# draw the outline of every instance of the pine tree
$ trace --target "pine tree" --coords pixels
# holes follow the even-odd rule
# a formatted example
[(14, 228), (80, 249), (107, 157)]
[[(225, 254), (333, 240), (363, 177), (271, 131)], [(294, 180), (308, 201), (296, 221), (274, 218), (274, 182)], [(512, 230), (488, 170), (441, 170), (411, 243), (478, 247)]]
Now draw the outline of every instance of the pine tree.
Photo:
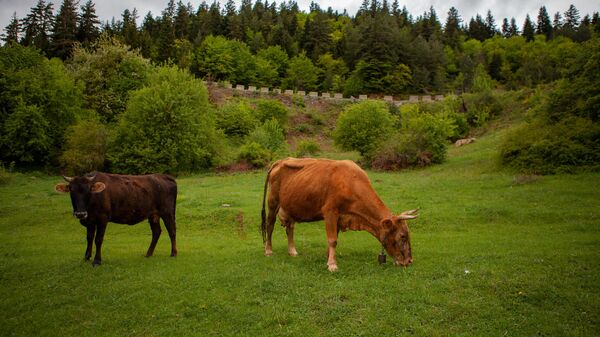
[(77, 41), (77, 29), (78, 19), (77, 4), (72, 0), (63, 0), (63, 2), (55, 18), (55, 19), (52, 31), (52, 43), (51, 43), (53, 55), (64, 60), (71, 56), (72, 50), (74, 45)]
[(509, 22), (507, 18), (503, 18), (503, 23), (501, 27), (501, 33), (504, 38), (508, 38), (510, 37), (509, 32), (510, 34), (510, 29)]
[(163, 10), (161, 19), (160, 20), (160, 24), (158, 40), (158, 61), (166, 61), (173, 57), (174, 50), (173, 46), (175, 39), (174, 17), (175, 15), (175, 5), (174, 0), (170, 0), (167, 5), (167, 7)]
[(448, 12), (447, 20), (444, 26), (444, 30), (443, 39), (445, 43), (454, 48), (455, 48), (459, 45), (460, 41), (461, 32), (460, 25), (462, 21), (458, 13), (458, 11), (455, 7), (451, 7)]
[(516, 19), (513, 17), (511, 19), (509, 31), (510, 37), (514, 36), (518, 36), (519, 34), (520, 33), (516, 23)]
[(4, 29), (5, 33), (3, 33), (1, 38), (5, 43), (6, 44), (14, 43), (18, 43), (19, 39), (19, 35), (21, 31), (21, 25), (20, 21), (17, 17), (15, 12), (14, 12), (9, 24)]
[(567, 11), (564, 14), (564, 21), (562, 27), (562, 35), (566, 36), (574, 40), (576, 37), (577, 30), (579, 26), (579, 22), (580, 18), (579, 12), (574, 5), (571, 4)]
[(488, 10), (486, 17), (485, 23), (485, 27), (487, 32), (487, 38), (491, 38), (492, 37), (498, 33), (496, 26), (495, 21), (491, 12), (491, 10)]
[(488, 30), (486, 24), (481, 16), (478, 13), (475, 18), (471, 18), (468, 28), (468, 34), (470, 38), (476, 39), (480, 41), (484, 41), (488, 36)]
[(77, 33), (77, 40), (83, 44), (84, 46), (88, 46), (92, 42), (96, 40), (100, 34), (99, 29), (100, 22), (96, 14), (95, 5), (92, 0), (88, 0), (81, 8), (81, 14), (79, 18)]
[(542, 6), (539, 10), (538, 16), (537, 19), (537, 23), (536, 34), (541, 34), (545, 35), (548, 40), (552, 39), (553, 35), (552, 22), (551, 24), (550, 18), (547, 11), (545, 6)]
[(24, 33), (23, 39), (21, 43), (26, 46), (34, 46), (46, 53), (48, 53), (50, 48), (50, 34), (53, 23), (53, 3), (46, 3), (45, 0), (39, 0), (35, 7), (31, 8), (31, 12), (23, 20), (23, 24), (22, 28)]
[(122, 15), (122, 20), (121, 33), (124, 43), (134, 48), (140, 48), (139, 41), (137, 23), (138, 16), (136, 7), (131, 13), (128, 9), (125, 9)]
[(175, 37), (178, 39), (182, 39), (186, 38), (189, 34), (189, 30), (191, 23), (191, 17), (192, 9), (190, 8), (191, 4), (185, 5), (180, 0), (177, 4), (177, 12), (174, 21)]
[(535, 28), (533, 23), (531, 20), (529, 15), (527, 15), (524, 23), (522, 36), (523, 35), (526, 39), (528, 41), (532, 41), (534, 38), (535, 32)]

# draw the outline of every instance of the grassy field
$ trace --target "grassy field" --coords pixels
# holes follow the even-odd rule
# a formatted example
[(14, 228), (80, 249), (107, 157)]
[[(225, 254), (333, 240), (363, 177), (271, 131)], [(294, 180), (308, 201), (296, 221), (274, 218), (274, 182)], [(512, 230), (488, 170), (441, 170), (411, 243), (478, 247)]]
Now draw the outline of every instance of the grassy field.
[(494, 133), (471, 145), (452, 149), (447, 163), (427, 169), (395, 173), (368, 172), (377, 192), (391, 209), (398, 212), (419, 207), (422, 216), (411, 224), (414, 263), (409, 269), (377, 264), (378, 242), (366, 232), (341, 233), (338, 245), (338, 273), (328, 273), (325, 256), (326, 240), (323, 223), (299, 224), (296, 230), (297, 258), (287, 256), (285, 233), (278, 225), (274, 233), (274, 257), (265, 258), (258, 226), (265, 172), (228, 175), (203, 175), (179, 178), (178, 225), (178, 258), (169, 258), (169, 241), (165, 229), (153, 257), (143, 258), (151, 237), (147, 222), (132, 227), (109, 224), (103, 248), (103, 266), (95, 268), (83, 260), (85, 245), (85, 229), (72, 217), (69, 197), (52, 191), (59, 178), (19, 174), (0, 188), (0, 336), (456, 336), (600, 336), (600, 174), (592, 174), (522, 177), (498, 169), (493, 158), (500, 133)]

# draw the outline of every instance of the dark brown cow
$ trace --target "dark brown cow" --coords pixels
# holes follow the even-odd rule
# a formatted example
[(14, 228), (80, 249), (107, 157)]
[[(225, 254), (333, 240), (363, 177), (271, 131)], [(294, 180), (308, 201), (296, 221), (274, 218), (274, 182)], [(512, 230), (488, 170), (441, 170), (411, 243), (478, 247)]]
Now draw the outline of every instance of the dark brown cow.
[[(366, 230), (379, 240), (389, 255), (393, 257), (396, 265), (406, 266), (412, 263), (410, 236), (407, 220), (417, 218), (416, 210), (407, 211), (395, 217), (384, 204), (373, 189), (365, 172), (351, 160), (338, 161), (321, 159), (302, 159), (288, 158), (274, 163), (268, 173), (264, 189), (261, 227), (267, 256), (272, 255), (272, 234), (277, 215), (286, 229), (288, 240), (288, 252), (292, 257), (297, 255), (293, 239), (294, 223), (299, 222), (308, 222), (325, 220), (326, 231), (328, 240), (328, 271), (337, 271), (335, 252), (339, 230)], [(267, 218), (265, 212), (265, 200), (268, 186), (268, 204), (269, 212)]]
[(59, 192), (70, 193), (74, 216), (78, 218), (83, 226), (87, 228), (87, 247), (84, 258), (89, 261), (92, 251), (92, 243), (95, 238), (96, 250), (93, 265), (101, 265), (101, 247), (108, 222), (133, 225), (148, 218), (152, 232), (152, 240), (146, 255), (148, 257), (152, 255), (161, 233), (160, 218), (162, 218), (171, 240), (171, 256), (177, 256), (176, 241), (176, 227), (175, 216), (177, 192), (177, 184), (173, 177), (162, 174), (155, 174), (138, 176), (110, 174), (99, 172), (91, 175), (76, 177), (64, 177), (68, 184), (62, 183), (56, 185), (55, 190)]

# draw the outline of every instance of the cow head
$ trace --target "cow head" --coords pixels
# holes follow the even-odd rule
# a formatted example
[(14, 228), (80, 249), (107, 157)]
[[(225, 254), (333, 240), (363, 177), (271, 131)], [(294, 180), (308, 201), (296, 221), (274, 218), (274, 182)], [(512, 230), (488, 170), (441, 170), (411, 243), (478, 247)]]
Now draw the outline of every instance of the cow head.
[(73, 215), (81, 220), (87, 218), (88, 214), (88, 209), (92, 193), (100, 193), (106, 188), (105, 184), (101, 182), (95, 182), (95, 174), (91, 176), (70, 177), (62, 176), (69, 184), (60, 183), (55, 186), (56, 192), (70, 193), (73, 209)]
[(407, 266), (412, 263), (412, 255), (410, 239), (410, 233), (408, 225), (408, 220), (417, 218), (417, 210), (412, 210), (401, 213), (400, 215), (382, 220), (382, 228), (381, 241), (383, 246), (389, 255), (393, 257), (395, 265)]

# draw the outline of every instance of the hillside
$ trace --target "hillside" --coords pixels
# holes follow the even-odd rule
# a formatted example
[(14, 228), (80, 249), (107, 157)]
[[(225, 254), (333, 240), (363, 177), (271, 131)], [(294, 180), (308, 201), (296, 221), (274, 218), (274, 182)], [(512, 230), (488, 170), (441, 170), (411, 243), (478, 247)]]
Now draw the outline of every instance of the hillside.
[(169, 240), (163, 235), (152, 258), (142, 257), (150, 240), (150, 230), (145, 222), (135, 226), (109, 225), (103, 248), (103, 266), (95, 268), (83, 261), (85, 230), (72, 218), (69, 198), (51, 191), (62, 178), (18, 173), (0, 187), (0, 295), (1, 335), (23, 336), (34, 335), (90, 336), (139, 335), (149, 336), (226, 335), (255, 336), (312, 336), (467, 335), (562, 335), (583, 336), (596, 335), (600, 330), (600, 233), (598, 208), (600, 174), (520, 176), (498, 169), (494, 156), (505, 129), (494, 130), (479, 138), (474, 144), (450, 149), (446, 164), (394, 173), (368, 172), (375, 189), (387, 205), (396, 212), (419, 207), (422, 215), (411, 224), (414, 264), (407, 268), (376, 264), (380, 246), (367, 232), (342, 232), (338, 245), (338, 273), (328, 273), (324, 253), (326, 242), (323, 223), (299, 224), (295, 234), (299, 257), (288, 257), (284, 231), (279, 226), (274, 230), (274, 257), (265, 258), (258, 228), (264, 178), (263, 170), (236, 174), (211, 174), (180, 177), (177, 214), (179, 257), (169, 258)]

